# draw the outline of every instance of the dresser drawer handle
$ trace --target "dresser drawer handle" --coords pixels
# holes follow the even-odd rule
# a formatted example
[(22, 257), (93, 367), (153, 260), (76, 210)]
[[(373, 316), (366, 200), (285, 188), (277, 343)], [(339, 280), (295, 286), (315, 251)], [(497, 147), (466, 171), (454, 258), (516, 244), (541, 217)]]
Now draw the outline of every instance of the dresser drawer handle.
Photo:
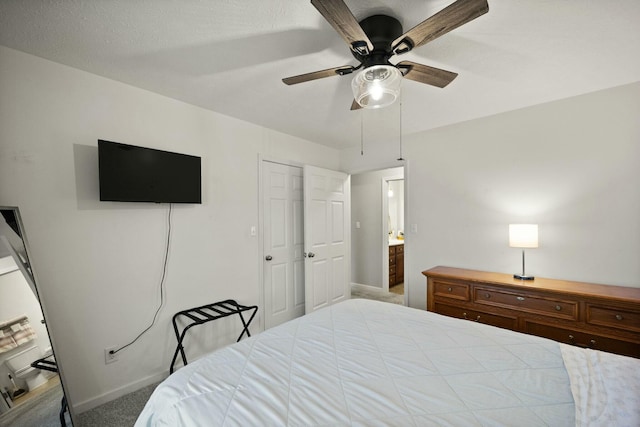
[(515, 298), (519, 301), (523, 301), (526, 299), (523, 297), (519, 296)]
[(596, 340), (592, 339), (590, 341), (590, 347), (595, 347), (596, 343)]
[(570, 341), (573, 341), (574, 340), (574, 336), (570, 334), (568, 337)]
[(479, 315), (475, 318), (477, 319), (470, 319), (467, 317), (467, 313), (465, 312), (464, 311), (463, 316), (465, 320), (470, 320), (476, 322), (478, 322), (480, 320), (481, 316)]
[(452, 288), (450, 287), (448, 287), (447, 291), (450, 292), (452, 292)]
[(562, 309), (563, 308), (559, 305), (556, 305), (555, 308), (556, 311), (561, 311)]
[(622, 315), (618, 314), (615, 317), (616, 319), (620, 321), (624, 319), (624, 317)]
[(492, 294), (486, 293), (485, 292), (485, 297), (486, 299), (490, 299), (491, 295)]

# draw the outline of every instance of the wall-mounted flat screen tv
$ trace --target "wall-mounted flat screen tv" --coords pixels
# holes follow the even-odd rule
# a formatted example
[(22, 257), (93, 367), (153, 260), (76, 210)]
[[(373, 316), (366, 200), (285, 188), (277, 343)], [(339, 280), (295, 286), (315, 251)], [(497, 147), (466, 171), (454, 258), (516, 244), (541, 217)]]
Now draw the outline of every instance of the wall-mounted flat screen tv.
[(171, 203), (201, 203), (201, 157), (136, 146), (102, 140), (98, 140), (99, 164), (100, 201), (140, 202)]

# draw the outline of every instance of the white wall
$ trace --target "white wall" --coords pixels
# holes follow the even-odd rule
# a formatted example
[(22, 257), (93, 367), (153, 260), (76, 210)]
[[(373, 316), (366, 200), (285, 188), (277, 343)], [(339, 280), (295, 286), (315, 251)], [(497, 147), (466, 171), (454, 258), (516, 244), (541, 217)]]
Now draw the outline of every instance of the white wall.
[[(409, 283), (409, 304), (414, 307), (426, 307), (425, 279), (420, 272), (437, 265), (444, 265), (509, 273), (518, 272), (521, 267), (521, 250), (508, 247), (508, 223), (531, 222), (539, 224), (540, 248), (527, 251), (527, 272), (538, 276), (627, 286), (640, 287), (640, 91), (640, 83), (636, 83), (437, 129), (405, 138), (407, 201), (405, 258)], [(355, 166), (345, 163), (343, 170), (362, 169), (361, 159)], [(417, 225), (419, 233), (410, 233), (411, 224)], [(371, 164), (378, 164), (379, 157), (373, 156)]]
[(341, 150), (340, 154), (342, 169), (354, 174), (384, 169), (404, 166), (405, 162), (400, 159), (406, 159), (406, 136), (401, 137), (400, 133), (401, 125), (401, 109), (398, 102), (390, 106), (380, 109), (361, 109), (354, 113), (360, 115), (361, 124), (360, 139), (359, 143), (346, 149)]
[[(65, 375), (71, 404), (80, 412), (166, 376), (175, 345), (170, 316), (180, 310), (231, 297), (244, 304), (258, 304), (260, 294), (258, 237), (249, 236), (250, 226), (258, 226), (258, 159), (260, 155), (337, 169), (340, 163), (337, 151), (55, 63), (2, 47), (0, 51), (0, 205), (20, 206), (33, 263), (55, 349)], [(159, 287), (167, 228), (168, 205), (98, 202), (97, 147), (98, 138), (202, 156), (203, 205), (174, 205), (165, 304), (154, 327), (133, 346), (118, 353), (119, 361), (105, 366), (104, 348), (126, 344), (150, 323), (159, 301)], [(207, 345), (189, 345), (189, 353), (196, 355), (236, 340), (240, 330), (237, 318), (193, 329), (193, 333), (208, 340)]]
[[(351, 282), (377, 287), (383, 287), (382, 271), (383, 239), (387, 237), (384, 233), (383, 218), (382, 180), (386, 178), (395, 178), (402, 177), (404, 173), (403, 168), (391, 168), (358, 174), (351, 176), (351, 240), (352, 244), (351, 277)], [(360, 222), (360, 228), (355, 227), (356, 222)]]

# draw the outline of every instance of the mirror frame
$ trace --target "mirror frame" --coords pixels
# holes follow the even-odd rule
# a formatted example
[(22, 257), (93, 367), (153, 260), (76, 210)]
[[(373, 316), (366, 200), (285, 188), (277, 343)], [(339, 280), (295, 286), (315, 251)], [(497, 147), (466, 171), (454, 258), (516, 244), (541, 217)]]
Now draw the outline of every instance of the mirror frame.
[[(48, 324), (47, 318), (48, 318), (45, 306), (43, 303), (41, 294), (38, 288), (39, 279), (37, 281), (35, 270), (33, 266), (33, 259), (27, 237), (23, 221), (21, 217), (19, 206), (4, 206), (0, 205), (0, 211), (9, 210), (13, 211), (16, 219), (17, 224), (21, 234), (20, 236), (24, 245), (28, 270), (22, 262), (17, 263), (20, 270), (25, 276), (25, 280), (30, 281), (35, 291), (35, 296), (40, 306), (44, 321), (44, 325), (47, 332), (54, 356), (56, 360), (61, 387), (67, 403), (67, 409), (71, 422), (71, 426), (76, 425), (75, 420), (76, 418), (68, 397), (66, 383), (62, 367), (59, 363), (59, 357), (56, 350), (57, 346)], [(9, 248), (11, 255), (15, 257), (13, 248)]]

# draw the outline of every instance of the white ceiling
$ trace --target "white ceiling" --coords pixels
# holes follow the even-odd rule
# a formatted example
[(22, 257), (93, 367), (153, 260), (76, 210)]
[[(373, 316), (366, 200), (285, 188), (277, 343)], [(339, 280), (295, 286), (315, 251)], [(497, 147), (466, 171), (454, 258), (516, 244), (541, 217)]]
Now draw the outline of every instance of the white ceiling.
[[(4, 0), (0, 1), (0, 44), (315, 142), (339, 148), (360, 144), (361, 112), (351, 112), (350, 76), (326, 78), (289, 87), (280, 78), (345, 65), (357, 65), (346, 45), (308, 0)], [(408, 80), (403, 81), (402, 128), (405, 135), (437, 127), (624, 84), (640, 81), (640, 0), (489, 0), (490, 11), (485, 15), (400, 58), (458, 72), (458, 78), (443, 90)], [(380, 11), (398, 17), (406, 31), (454, 0), (345, 0), (358, 20)], [(382, 110), (367, 126), (385, 127), (385, 116)], [(398, 115), (389, 113), (389, 120), (398, 120)]]

